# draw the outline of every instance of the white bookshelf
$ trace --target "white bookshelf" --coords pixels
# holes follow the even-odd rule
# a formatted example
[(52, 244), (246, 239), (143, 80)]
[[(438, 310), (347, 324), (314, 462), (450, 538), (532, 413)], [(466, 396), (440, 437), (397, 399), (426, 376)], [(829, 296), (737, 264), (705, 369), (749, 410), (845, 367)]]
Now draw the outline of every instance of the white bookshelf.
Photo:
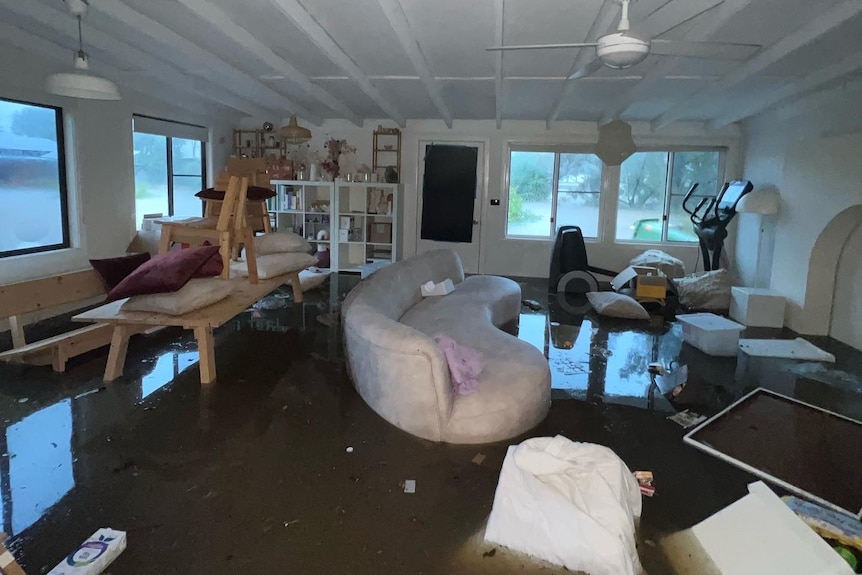
[(393, 262), (398, 259), (400, 248), (398, 243), (401, 205), (400, 192), (401, 188), (399, 184), (343, 182), (335, 182), (335, 191), (338, 214), (334, 239), (337, 243), (338, 269), (342, 271), (360, 272), (360, 266), (379, 261)]
[(380, 261), (395, 262), (400, 256), (399, 231), (401, 209), (400, 184), (344, 182), (317, 182), (286, 180), (271, 180), (277, 194), (269, 203), (270, 214), (274, 230), (292, 231), (303, 236), (312, 244), (327, 243), (316, 240), (317, 233), (324, 228), (329, 232), (331, 267), (332, 271), (360, 272), (363, 265)]

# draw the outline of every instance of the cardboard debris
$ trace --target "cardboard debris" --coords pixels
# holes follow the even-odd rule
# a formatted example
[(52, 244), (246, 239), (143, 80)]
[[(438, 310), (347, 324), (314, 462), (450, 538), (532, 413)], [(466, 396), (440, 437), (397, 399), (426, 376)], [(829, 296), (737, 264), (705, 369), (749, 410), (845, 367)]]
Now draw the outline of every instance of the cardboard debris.
[(125, 550), (127, 541), (125, 532), (107, 528), (103, 528), (98, 530), (50, 571), (47, 575), (97, 575), (101, 573)]
[(477, 453), (472, 460), (472, 464), (473, 463), (477, 465), (481, 465), (485, 461), (486, 457), (485, 455), (481, 453)]
[(416, 481), (411, 479), (404, 481), (404, 493), (412, 494), (416, 493)]
[(654, 477), (652, 471), (635, 471), (634, 475), (638, 483), (641, 494), (647, 497), (651, 497), (656, 493), (656, 489), (653, 485)]
[(5, 534), (0, 533), (0, 571), (5, 575), (27, 575), (23, 569), (17, 562), (12, 554), (8, 551), (3, 543), (6, 538)]
[(666, 418), (676, 423), (685, 429), (687, 429), (705, 421), (707, 417), (690, 411), (687, 409)]

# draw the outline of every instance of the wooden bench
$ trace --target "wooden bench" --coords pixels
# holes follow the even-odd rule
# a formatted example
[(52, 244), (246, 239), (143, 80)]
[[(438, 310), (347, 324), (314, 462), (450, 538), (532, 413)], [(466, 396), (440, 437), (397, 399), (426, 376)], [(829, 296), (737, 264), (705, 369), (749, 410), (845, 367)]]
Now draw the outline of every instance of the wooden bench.
[(35, 342), (27, 343), (24, 334), (24, 318), (25, 314), (69, 304), (77, 303), (105, 295), (102, 283), (94, 270), (90, 269), (0, 286), (0, 318), (8, 318), (12, 334), (13, 348), (0, 353), (0, 361), (38, 365), (52, 365), (55, 372), (63, 372), (68, 359), (110, 344), (113, 329), (111, 325), (99, 324), (88, 326)]
[(245, 278), (230, 279), (235, 285), (228, 297), (210, 306), (178, 316), (157, 313), (124, 311), (121, 307), (125, 299), (112, 302), (72, 317), (73, 321), (112, 325), (111, 345), (103, 381), (110, 382), (122, 376), (130, 335), (149, 326), (175, 326), (193, 330), (198, 344), (199, 353), (200, 379), (202, 384), (212, 383), (216, 378), (213, 330), (229, 321), (287, 281), (291, 282), (296, 303), (303, 300), (299, 276), (300, 269), (286, 274), (252, 284)]

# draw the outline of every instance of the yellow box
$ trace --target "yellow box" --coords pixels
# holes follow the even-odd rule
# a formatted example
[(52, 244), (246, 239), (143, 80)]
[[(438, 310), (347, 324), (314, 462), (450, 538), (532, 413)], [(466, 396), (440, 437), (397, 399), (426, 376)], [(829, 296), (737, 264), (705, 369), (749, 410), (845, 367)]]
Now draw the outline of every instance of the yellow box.
[(667, 278), (657, 269), (653, 272), (646, 274), (638, 273), (636, 280), (636, 285), (635, 294), (637, 298), (652, 299), (665, 299), (667, 291)]

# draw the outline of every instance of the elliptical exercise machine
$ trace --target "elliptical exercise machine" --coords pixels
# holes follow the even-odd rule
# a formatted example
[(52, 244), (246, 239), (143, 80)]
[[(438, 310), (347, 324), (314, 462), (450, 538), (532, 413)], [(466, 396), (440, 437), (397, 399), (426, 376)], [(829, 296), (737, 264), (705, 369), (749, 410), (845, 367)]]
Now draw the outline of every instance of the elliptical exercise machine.
[(704, 271), (712, 271), (720, 268), (720, 258), (724, 242), (727, 236), (727, 227), (736, 214), (737, 205), (742, 198), (753, 190), (753, 184), (747, 180), (737, 180), (725, 183), (720, 192), (713, 198), (702, 198), (692, 210), (688, 205), (689, 201), (698, 187), (697, 183), (693, 184), (683, 199), (683, 209), (689, 214), (695, 233), (698, 237), (704, 263)]

